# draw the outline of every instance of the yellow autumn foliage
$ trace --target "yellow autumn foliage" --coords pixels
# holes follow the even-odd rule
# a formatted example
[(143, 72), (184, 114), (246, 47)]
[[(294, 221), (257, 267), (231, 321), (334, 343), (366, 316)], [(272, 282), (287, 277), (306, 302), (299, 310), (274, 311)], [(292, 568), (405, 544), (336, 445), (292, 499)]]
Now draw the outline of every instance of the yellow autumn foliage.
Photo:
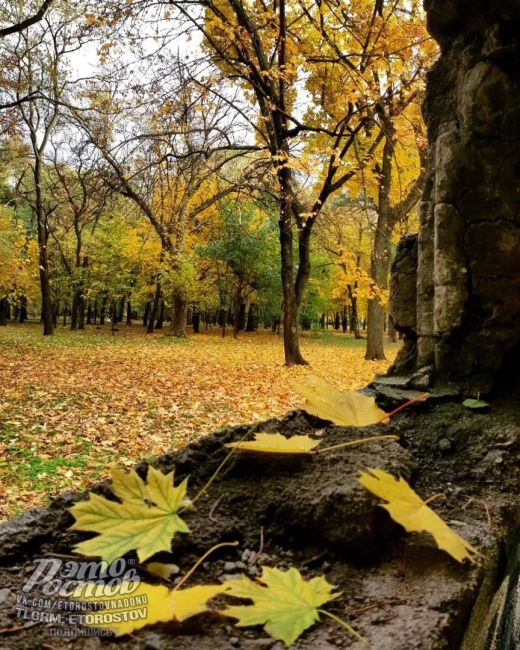
[(367, 472), (362, 472), (359, 479), (362, 486), (375, 495), (386, 502), (380, 505), (386, 509), (394, 520), (405, 528), (406, 532), (426, 532), (432, 535), (439, 548), (444, 550), (459, 562), (466, 560), (474, 562), (478, 553), (472, 546), (450, 528), (416, 493), (402, 477), (396, 478), (390, 474), (378, 469), (371, 469)]

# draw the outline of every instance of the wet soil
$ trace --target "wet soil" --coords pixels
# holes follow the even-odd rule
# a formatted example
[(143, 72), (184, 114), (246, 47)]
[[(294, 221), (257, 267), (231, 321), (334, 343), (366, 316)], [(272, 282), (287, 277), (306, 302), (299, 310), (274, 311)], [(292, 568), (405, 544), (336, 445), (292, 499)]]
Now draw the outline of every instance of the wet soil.
[[(392, 419), (391, 424), (360, 429), (335, 427), (301, 412), (290, 412), (284, 419), (234, 428), (204, 438), (182, 450), (157, 458), (153, 465), (163, 471), (175, 470), (176, 482), (189, 475), (189, 493), (193, 495), (205, 484), (227, 453), (224, 443), (252, 436), (257, 431), (277, 431), (289, 436), (303, 432), (322, 441), (322, 447), (383, 432), (398, 435), (400, 440), (373, 442), (303, 458), (258, 457), (240, 453), (186, 518), (192, 533), (175, 537), (171, 555), (163, 553), (156, 559), (177, 564), (182, 576), (207, 549), (220, 542), (240, 541), (238, 548), (224, 548), (212, 555), (193, 576), (190, 584), (214, 582), (243, 572), (254, 578), (262, 566), (297, 567), (306, 578), (322, 574), (343, 593), (326, 608), (346, 620), (367, 639), (369, 647), (379, 650), (453, 650), (459, 647), (484, 575), (493, 567), (498, 581), (510, 546), (520, 528), (520, 402), (505, 400), (494, 402), (488, 414), (473, 413), (458, 403), (420, 403)], [(217, 612), (197, 616), (181, 624), (160, 624), (117, 639), (52, 637), (49, 625), (28, 623), (15, 617), (16, 597), (33, 569), (32, 560), (47, 554), (70, 554), (72, 546), (89, 535), (67, 530), (74, 520), (66, 509), (82, 495), (62, 495), (46, 509), (27, 512), (0, 527), (0, 631), (1, 649), (110, 648), (198, 650), (284, 648), (260, 628), (238, 628)], [(428, 534), (407, 535), (357, 482), (359, 471), (373, 466), (406, 477), (424, 499), (440, 493), (431, 506), (485, 556), (477, 565), (459, 564), (437, 548)], [(301, 650), (365, 647), (330, 619), (322, 619), (292, 646)], [(97, 492), (108, 495), (108, 485), (99, 485)], [(139, 465), (137, 470), (145, 477), (146, 464)]]

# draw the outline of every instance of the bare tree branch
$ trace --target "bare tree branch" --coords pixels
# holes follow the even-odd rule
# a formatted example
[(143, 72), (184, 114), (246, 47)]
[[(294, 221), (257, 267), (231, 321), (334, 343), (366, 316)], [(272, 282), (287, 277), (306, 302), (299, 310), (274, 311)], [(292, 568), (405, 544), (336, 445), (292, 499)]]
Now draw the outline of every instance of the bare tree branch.
[(3, 38), (12, 34), (20, 32), (37, 23), (42, 19), (54, 0), (44, 0), (39, 10), (31, 16), (19, 22), (4, 28), (0, 28), (0, 38)]

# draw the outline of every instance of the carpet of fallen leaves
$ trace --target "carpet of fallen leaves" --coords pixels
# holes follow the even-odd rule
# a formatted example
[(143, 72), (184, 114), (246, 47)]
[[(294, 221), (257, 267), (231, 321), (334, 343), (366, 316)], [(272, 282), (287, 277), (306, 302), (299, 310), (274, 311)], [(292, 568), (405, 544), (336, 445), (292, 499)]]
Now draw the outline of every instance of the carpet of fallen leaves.
[[(301, 379), (313, 371), (340, 388), (360, 388), (388, 367), (388, 362), (368, 362), (364, 360), (364, 341), (355, 341), (350, 335), (328, 332), (312, 333), (303, 337), (302, 349), (311, 366), (287, 368), (283, 365), (283, 344), (279, 335), (261, 332), (222, 339), (217, 331), (201, 333), (180, 341), (161, 333), (146, 337), (141, 326), (123, 327), (113, 336), (108, 329), (87, 328), (85, 332), (71, 332), (60, 328), (53, 337), (43, 337), (39, 325), (0, 327), (0, 518), (12, 515), (23, 509), (44, 504), (58, 492), (84, 489), (107, 474), (111, 466), (130, 467), (137, 461), (183, 446), (199, 436), (229, 425), (256, 421), (275, 416), (302, 405), (302, 400), (289, 387), (290, 378)], [(398, 345), (391, 345), (387, 353), (389, 360), (394, 358)]]

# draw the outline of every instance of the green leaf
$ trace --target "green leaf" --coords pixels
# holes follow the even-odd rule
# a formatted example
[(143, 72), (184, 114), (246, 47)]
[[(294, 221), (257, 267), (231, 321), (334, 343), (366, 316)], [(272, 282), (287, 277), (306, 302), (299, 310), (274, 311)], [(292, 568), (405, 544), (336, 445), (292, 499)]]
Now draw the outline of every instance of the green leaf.
[(98, 536), (76, 545), (74, 551), (89, 556), (98, 556), (109, 563), (132, 550), (136, 550), (140, 563), (161, 551), (170, 551), (172, 539), (177, 532), (189, 533), (187, 525), (178, 514), (179, 508), (187, 506), (190, 502), (186, 497), (187, 479), (177, 486), (173, 485), (173, 473), (163, 474), (149, 466), (146, 484), (133, 469), (128, 476), (116, 470), (112, 472), (113, 490), (122, 503), (109, 500), (91, 492), (89, 500), (77, 503), (70, 510), (76, 521), (71, 528), (77, 530), (97, 532)]
[(467, 408), (473, 410), (484, 410), (490, 407), (490, 404), (482, 400), (478, 399), (470, 399), (472, 398), (464, 400), (463, 405)]
[(223, 613), (238, 620), (237, 626), (242, 627), (258, 625), (264, 625), (264, 629), (272, 636), (289, 646), (308, 628), (320, 619), (317, 607), (337, 597), (339, 593), (332, 593), (335, 587), (329, 584), (324, 577), (315, 577), (308, 581), (304, 580), (298, 570), (294, 568), (284, 571), (274, 568), (262, 567), (262, 575), (258, 583), (243, 575), (240, 580), (231, 580), (225, 583), (228, 588), (228, 594), (240, 598), (248, 598), (253, 601), (253, 605), (228, 607)]

